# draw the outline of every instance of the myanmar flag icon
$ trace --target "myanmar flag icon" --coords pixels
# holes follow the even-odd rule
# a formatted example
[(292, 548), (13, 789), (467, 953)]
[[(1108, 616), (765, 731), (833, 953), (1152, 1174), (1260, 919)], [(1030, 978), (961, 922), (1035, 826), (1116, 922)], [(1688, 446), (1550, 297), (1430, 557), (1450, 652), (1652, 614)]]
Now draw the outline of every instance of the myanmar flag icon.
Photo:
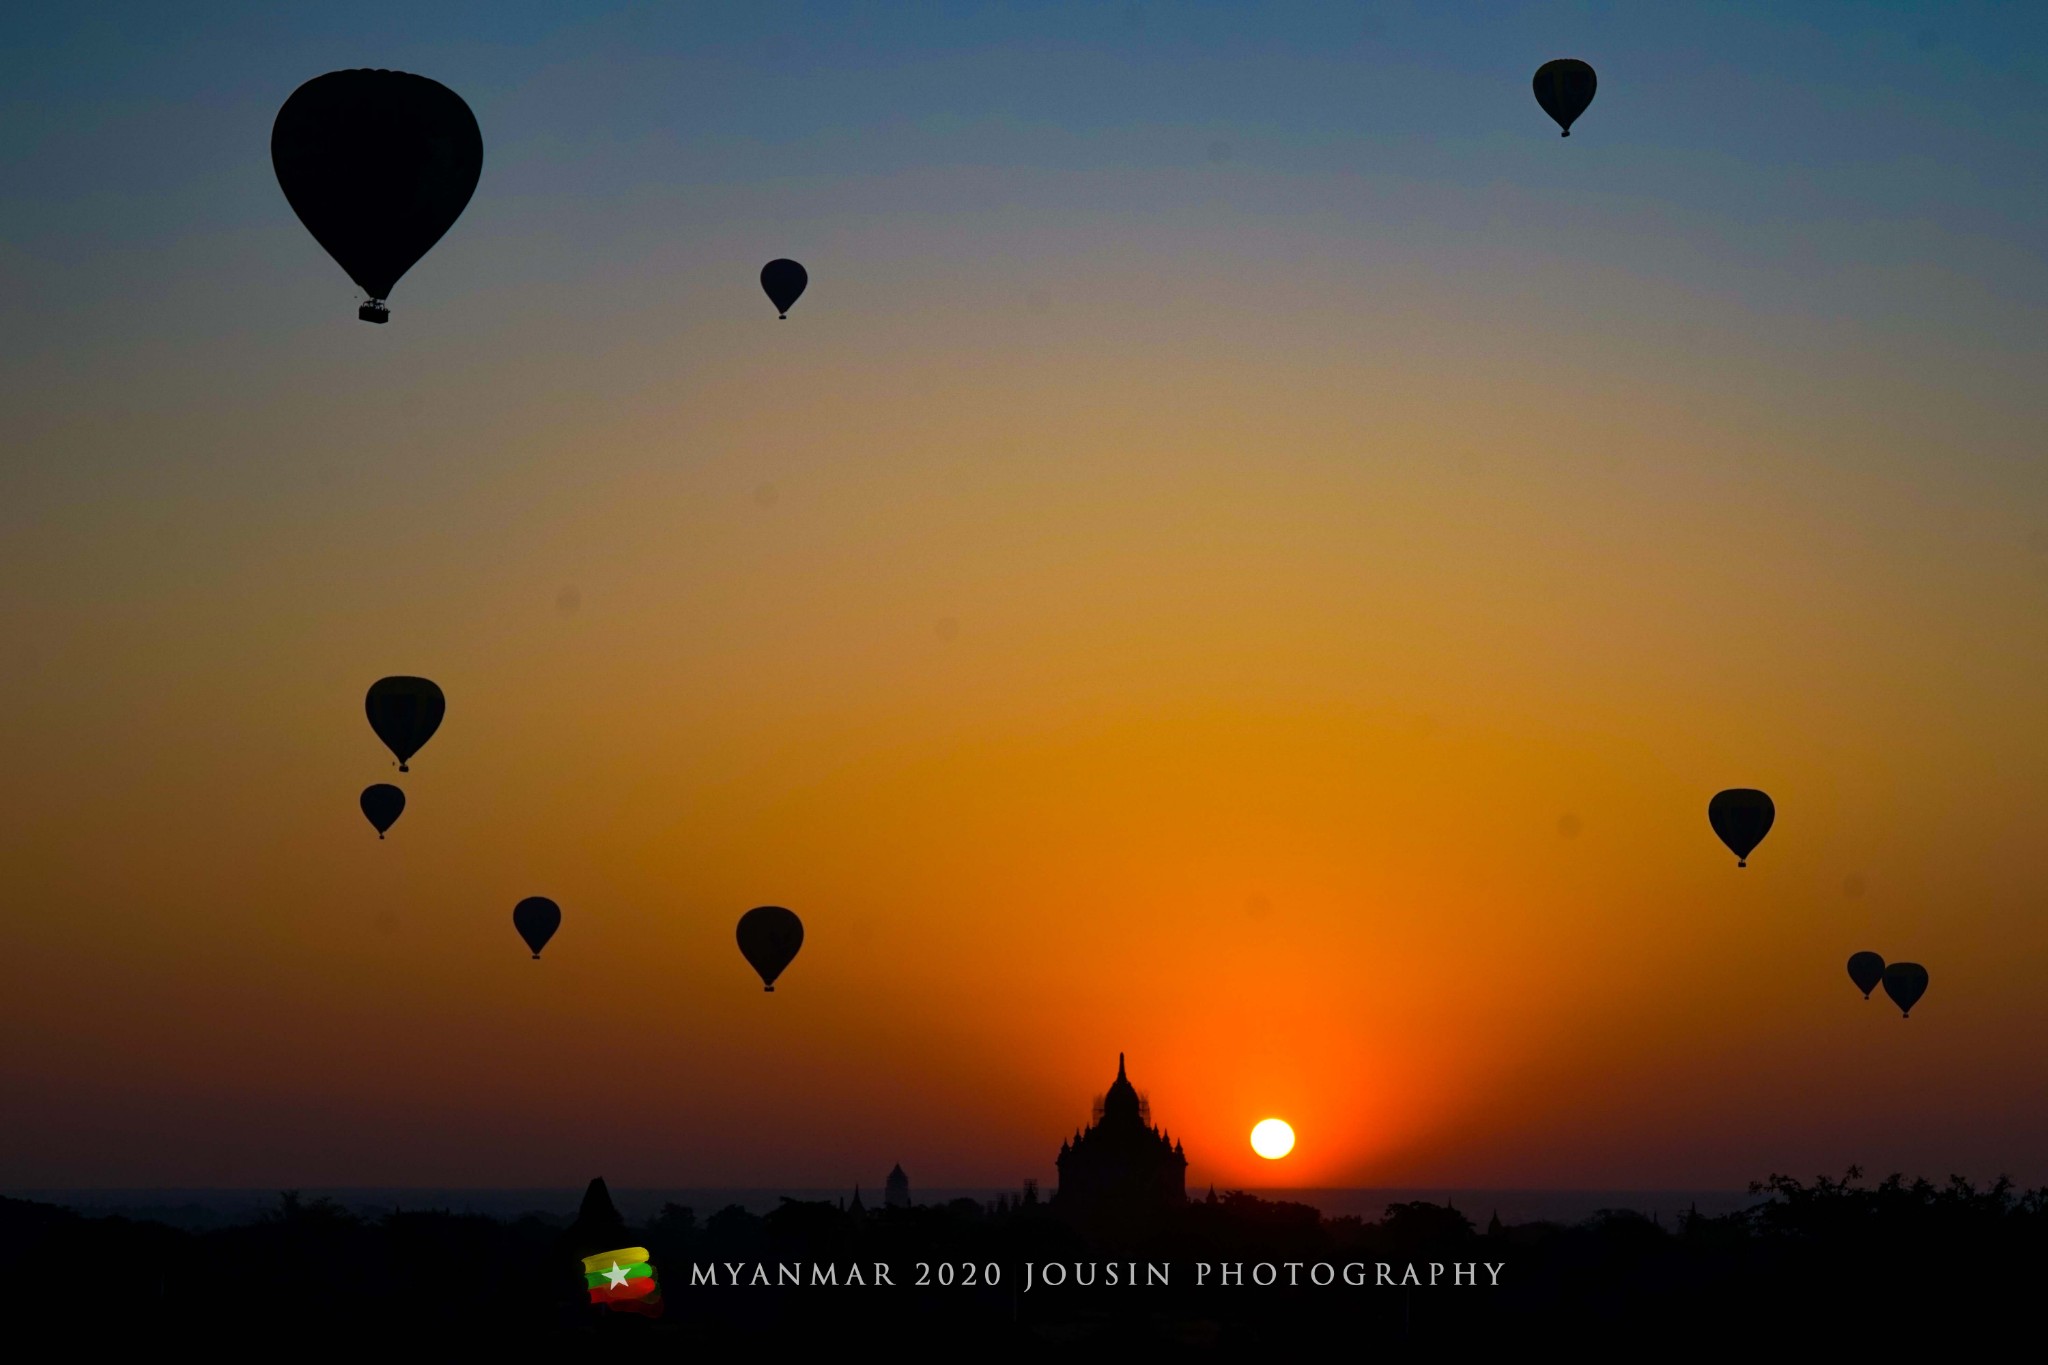
[(650, 1317), (660, 1317), (663, 1307), (655, 1273), (645, 1248), (631, 1247), (582, 1258), (590, 1303), (618, 1311), (630, 1312)]

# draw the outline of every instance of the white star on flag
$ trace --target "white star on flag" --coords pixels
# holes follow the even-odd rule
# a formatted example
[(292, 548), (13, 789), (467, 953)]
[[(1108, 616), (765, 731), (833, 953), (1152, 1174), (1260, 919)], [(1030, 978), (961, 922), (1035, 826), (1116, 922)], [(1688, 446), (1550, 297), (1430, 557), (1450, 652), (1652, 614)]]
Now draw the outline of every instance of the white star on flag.
[(612, 1282), (612, 1288), (622, 1287), (628, 1276), (627, 1271), (621, 1268), (618, 1263), (614, 1260), (609, 1271), (603, 1272)]

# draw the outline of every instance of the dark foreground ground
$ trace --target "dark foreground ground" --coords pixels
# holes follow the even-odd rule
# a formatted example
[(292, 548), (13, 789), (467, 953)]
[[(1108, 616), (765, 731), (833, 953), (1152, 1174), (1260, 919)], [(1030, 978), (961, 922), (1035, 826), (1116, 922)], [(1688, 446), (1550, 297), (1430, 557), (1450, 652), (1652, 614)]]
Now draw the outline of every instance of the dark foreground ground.
[[(368, 1220), (288, 1195), (258, 1224), (199, 1233), (0, 1199), (0, 1343), (36, 1341), (71, 1349), (148, 1341), (292, 1354), (350, 1343), (405, 1350), (450, 1346), (511, 1352), (598, 1347), (631, 1357), (726, 1351), (767, 1359), (839, 1349), (1013, 1356), (1266, 1357), (1283, 1348), (1463, 1355), (1533, 1346), (1683, 1358), (1796, 1348), (1954, 1351), (2032, 1335), (2048, 1265), (2048, 1192), (1891, 1179), (1872, 1185), (1772, 1178), (1770, 1202), (1746, 1213), (1661, 1224), (1618, 1210), (1578, 1224), (1474, 1228), (1462, 1211), (1423, 1203), (1390, 1206), (1379, 1222), (1322, 1218), (1311, 1208), (1236, 1195), (1193, 1205), (1163, 1226), (1079, 1229), (1042, 1204), (1006, 1201), (849, 1212), (833, 1204), (792, 1202), (761, 1218), (735, 1207), (702, 1217), (672, 1205), (646, 1227), (625, 1228), (598, 1192), (572, 1222), (411, 1212)], [(588, 1307), (577, 1255), (635, 1245), (649, 1248), (663, 1289), (664, 1315), (656, 1322)], [(1095, 1284), (1045, 1287), (1048, 1263)], [(829, 1265), (840, 1284), (810, 1284)], [(894, 1283), (874, 1284), (878, 1262)]]

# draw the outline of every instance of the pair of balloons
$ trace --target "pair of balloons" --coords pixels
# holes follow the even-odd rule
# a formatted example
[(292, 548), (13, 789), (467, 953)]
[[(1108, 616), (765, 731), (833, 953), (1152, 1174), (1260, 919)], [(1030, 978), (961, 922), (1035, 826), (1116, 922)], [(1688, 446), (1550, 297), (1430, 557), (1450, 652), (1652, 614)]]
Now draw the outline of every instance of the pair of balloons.
[(1849, 958), (1847, 968), (1852, 981), (1868, 999), (1872, 990), (1881, 984), (1892, 1001), (1902, 1009), (1902, 1017), (1909, 1017), (1911, 1008), (1925, 995), (1929, 982), (1929, 974), (1921, 964), (1902, 962), (1887, 964), (1880, 954), (1866, 951), (1856, 953)]
[[(736, 937), (742, 954), (762, 978), (765, 991), (773, 992), (774, 982), (800, 951), (804, 935), (802, 923), (794, 913), (780, 906), (762, 906), (749, 911), (739, 921)], [(559, 906), (547, 897), (530, 897), (518, 902), (513, 911), (513, 925), (536, 959), (560, 927), (562, 916)]]
[[(409, 771), (408, 760), (434, 735), (446, 713), (445, 697), (438, 685), (422, 677), (396, 676), (380, 679), (369, 688), (364, 707), (372, 729), (398, 759), (401, 773)], [(360, 795), (358, 805), (381, 839), (402, 813), (407, 801), (402, 790), (393, 784), (379, 783), (366, 788)]]
[[(397, 283), (455, 224), (478, 187), (483, 163), (481, 128), (462, 97), (430, 78), (397, 71), (358, 69), (331, 72), (303, 83), (285, 102), (274, 121), (271, 143), (273, 167), (287, 202), (314, 238), (369, 297), (358, 309), (361, 319), (381, 325), (389, 320), (388, 298)], [(762, 269), (761, 284), (783, 318), (803, 292), (809, 277), (799, 262), (779, 258)]]

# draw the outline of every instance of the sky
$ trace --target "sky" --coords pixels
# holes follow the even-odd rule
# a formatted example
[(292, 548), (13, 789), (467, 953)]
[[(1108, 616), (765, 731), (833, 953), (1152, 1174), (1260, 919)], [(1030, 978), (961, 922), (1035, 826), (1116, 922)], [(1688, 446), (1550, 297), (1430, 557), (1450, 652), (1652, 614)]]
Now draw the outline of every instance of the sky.
[[(0, 19), (0, 729), (13, 772), (0, 792), (0, 1186), (852, 1186), (902, 1163), (919, 1185), (1042, 1183), (1122, 1054), (1200, 1187), (1737, 1188), (1773, 1172), (1868, 1171), (2048, 1182), (2047, 873), (2048, 433), (2048, 9), (2016, 4), (360, 5), (10, 7)], [(486, 144), (482, 183), (460, 222), (393, 292), (388, 327), (356, 320), (357, 290), (290, 213), (267, 160), (271, 119), (301, 81), (360, 65), (429, 74), (469, 101)], [(387, 673), (437, 679), (448, 720), (401, 779), (362, 717), (363, 691)], [(771, 902), (803, 916), (806, 944), (771, 996), (735, 950), (737, 916)], [(1748, 785), (1777, 799), (1778, 825), (1741, 871), (1704, 819), (1712, 792)], [(1565, 141), (1530, 98), (1530, 73), (1560, 55), (1598, 68), (1599, 96)], [(1843, 962), (1863, 949), (1927, 965), (1932, 988), (1910, 1018), (1849, 984)], [(526, 895), (558, 900), (565, 924), (536, 964), (509, 924)], [(810, 292), (779, 322), (756, 277), (778, 255), (806, 263)], [(410, 805), (382, 843), (354, 808), (361, 787), (393, 779)], [(1294, 1124), (1296, 1152), (1268, 1164), (1246, 1138), (1269, 1115)]]

